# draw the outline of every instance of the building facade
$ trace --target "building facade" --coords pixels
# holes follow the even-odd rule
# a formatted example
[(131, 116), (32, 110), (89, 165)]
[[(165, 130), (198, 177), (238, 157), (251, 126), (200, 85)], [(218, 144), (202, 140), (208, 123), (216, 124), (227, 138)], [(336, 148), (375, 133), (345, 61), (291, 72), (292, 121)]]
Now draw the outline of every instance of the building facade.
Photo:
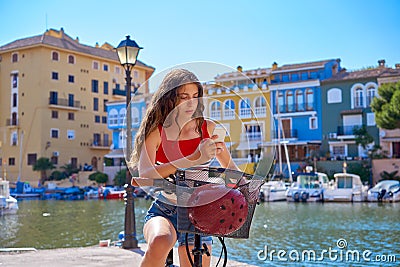
[[(103, 156), (109, 152), (112, 141), (112, 133), (107, 126), (107, 102), (125, 99), (126, 94), (124, 72), (113, 46), (107, 43), (92, 47), (80, 43), (78, 38), (74, 39), (67, 35), (61, 27), (61, 30), (48, 30), (43, 34), (14, 41), (0, 47), (0, 127), (2, 170), (7, 172), (7, 178), (14, 182), (18, 177), (23, 181), (38, 181), (39, 173), (33, 171), (32, 167), (38, 158), (43, 157), (50, 158), (57, 168), (70, 163), (76, 169), (85, 164), (92, 165), (95, 170), (103, 170)], [(132, 72), (134, 86), (139, 86), (153, 74), (154, 68), (139, 61)]]
[[(322, 122), (321, 81), (326, 79), (337, 73), (341, 70), (340, 59), (325, 60), (312, 62), (284, 65), (280, 67), (274, 62), (271, 73), (271, 83), (269, 86), (273, 116), (274, 116), (275, 131), (273, 133), (273, 139), (278, 143), (286, 142), (287, 152), (291, 161), (303, 161), (310, 158), (316, 157), (320, 148), (322, 133)], [(281, 153), (285, 154), (283, 149)]]

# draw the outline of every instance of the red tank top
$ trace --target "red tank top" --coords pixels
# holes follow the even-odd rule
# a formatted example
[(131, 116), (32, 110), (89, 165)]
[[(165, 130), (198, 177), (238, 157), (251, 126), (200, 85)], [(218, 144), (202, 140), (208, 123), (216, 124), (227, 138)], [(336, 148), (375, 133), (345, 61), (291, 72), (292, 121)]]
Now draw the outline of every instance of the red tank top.
[(173, 161), (182, 158), (191, 154), (196, 150), (202, 139), (209, 138), (210, 136), (207, 129), (207, 123), (205, 119), (202, 125), (202, 129), (203, 137), (198, 137), (193, 139), (183, 140), (167, 140), (167, 136), (163, 130), (162, 124), (158, 126), (161, 138), (161, 143), (156, 153), (156, 162), (165, 163)]

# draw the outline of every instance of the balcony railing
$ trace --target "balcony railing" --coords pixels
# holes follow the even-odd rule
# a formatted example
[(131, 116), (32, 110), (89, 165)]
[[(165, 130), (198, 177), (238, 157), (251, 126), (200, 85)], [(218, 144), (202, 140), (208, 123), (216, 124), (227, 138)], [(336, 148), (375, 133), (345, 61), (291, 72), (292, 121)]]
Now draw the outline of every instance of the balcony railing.
[(296, 104), (284, 105), (279, 105), (279, 112), (282, 113), (302, 112), (307, 111), (314, 111), (314, 108), (312, 104), (309, 104), (304, 103), (300, 104)]
[(337, 135), (354, 135), (353, 130), (355, 129), (353, 128), (361, 127), (361, 125), (352, 125), (350, 126), (338, 126)]
[(260, 132), (247, 132), (245, 133), (241, 133), (240, 138), (240, 139), (242, 142), (249, 141), (262, 141), (262, 133)]
[(15, 119), (6, 119), (6, 126), (17, 126), (19, 125), (19, 121)]
[(113, 95), (124, 96), (126, 96), (126, 90), (116, 89), (116, 88), (112, 90)]
[[(298, 138), (298, 133), (297, 129), (285, 129), (287, 130), (280, 131), (280, 138), (286, 138), (284, 139), (291, 138)], [(278, 138), (278, 130), (275, 130), (274, 133), (274, 138)]]
[(49, 98), (49, 105), (54, 105), (63, 107), (76, 108), (80, 109), (80, 101), (72, 101), (68, 99), (62, 98)]
[(90, 140), (90, 143), (92, 148), (109, 148), (111, 144), (110, 140), (103, 140), (99, 139), (99, 140), (96, 139), (92, 140), (94, 139)]

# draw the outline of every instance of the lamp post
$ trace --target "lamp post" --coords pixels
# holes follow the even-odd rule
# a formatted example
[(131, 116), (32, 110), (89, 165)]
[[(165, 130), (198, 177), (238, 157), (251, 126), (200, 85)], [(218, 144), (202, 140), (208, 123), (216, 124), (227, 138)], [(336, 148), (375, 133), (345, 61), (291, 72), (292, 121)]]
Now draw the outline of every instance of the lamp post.
[[(134, 40), (131, 40), (129, 34), (125, 40), (121, 41), (117, 48), (116, 48), (119, 60), (125, 71), (126, 77), (126, 134), (127, 132), (126, 141), (126, 153), (127, 157), (131, 157), (132, 145), (132, 134), (131, 129), (132, 125), (131, 104), (130, 106), (131, 96), (131, 88), (132, 84), (131, 71), (136, 63), (137, 58), (140, 48)], [(133, 187), (131, 184), (131, 175), (127, 165), (126, 174), (126, 181), (125, 188), (126, 192), (125, 213), (124, 235), (123, 248), (128, 249), (138, 248), (138, 242), (136, 238), (136, 230), (135, 217), (133, 193)], [(136, 94), (136, 88), (133, 93)]]

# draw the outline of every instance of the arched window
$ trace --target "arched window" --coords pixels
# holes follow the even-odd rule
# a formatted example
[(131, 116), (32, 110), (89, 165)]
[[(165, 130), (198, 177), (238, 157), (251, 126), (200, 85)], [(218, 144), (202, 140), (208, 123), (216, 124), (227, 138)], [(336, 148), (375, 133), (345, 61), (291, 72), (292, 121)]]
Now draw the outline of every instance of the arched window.
[(363, 88), (359, 87), (355, 89), (355, 96), (354, 107), (357, 108), (363, 107)]
[(139, 122), (139, 112), (138, 108), (134, 107), (132, 107), (131, 112), (132, 112), (131, 117), (132, 115), (132, 123), (134, 124), (138, 124)]
[(75, 57), (73, 55), (69, 55), (68, 58), (68, 63), (71, 64), (75, 64)]
[(255, 111), (255, 115), (260, 116), (265, 116), (266, 114), (266, 101), (264, 97), (261, 96), (256, 98), (254, 103)]
[(119, 125), (123, 125), (124, 123), (124, 122), (126, 115), (126, 108), (123, 108), (119, 111), (118, 122)]
[(287, 111), (289, 112), (293, 112), (294, 110), (294, 98), (293, 93), (292, 91), (288, 91), (287, 90), (286, 95)]
[(301, 90), (296, 90), (296, 111), (304, 111), (304, 98), (303, 91)]
[(211, 118), (217, 119), (221, 119), (221, 106), (220, 102), (216, 101), (213, 101), (210, 106), (210, 114)]
[(229, 99), (224, 102), (224, 119), (234, 119), (235, 115), (235, 105), (234, 101)]
[(373, 100), (377, 95), (377, 88), (376, 84), (372, 83), (368, 85), (367, 86), (367, 106), (370, 106)]
[(284, 100), (284, 96), (283, 92), (278, 92), (277, 97), (278, 98), (277, 101), (277, 110), (278, 108), (277, 112), (285, 112)]
[(245, 98), (240, 101), (239, 110), (239, 114), (241, 118), (250, 118), (251, 116), (251, 109), (250, 100), (247, 98)]
[(53, 51), (52, 54), (52, 60), (57, 61), (59, 60), (59, 53), (55, 51)]
[(115, 109), (111, 109), (109, 113), (109, 124), (110, 126), (114, 126), (118, 125), (118, 111)]
[(314, 108), (314, 95), (313, 90), (309, 88), (309, 89), (306, 90), (306, 110), (313, 110)]

